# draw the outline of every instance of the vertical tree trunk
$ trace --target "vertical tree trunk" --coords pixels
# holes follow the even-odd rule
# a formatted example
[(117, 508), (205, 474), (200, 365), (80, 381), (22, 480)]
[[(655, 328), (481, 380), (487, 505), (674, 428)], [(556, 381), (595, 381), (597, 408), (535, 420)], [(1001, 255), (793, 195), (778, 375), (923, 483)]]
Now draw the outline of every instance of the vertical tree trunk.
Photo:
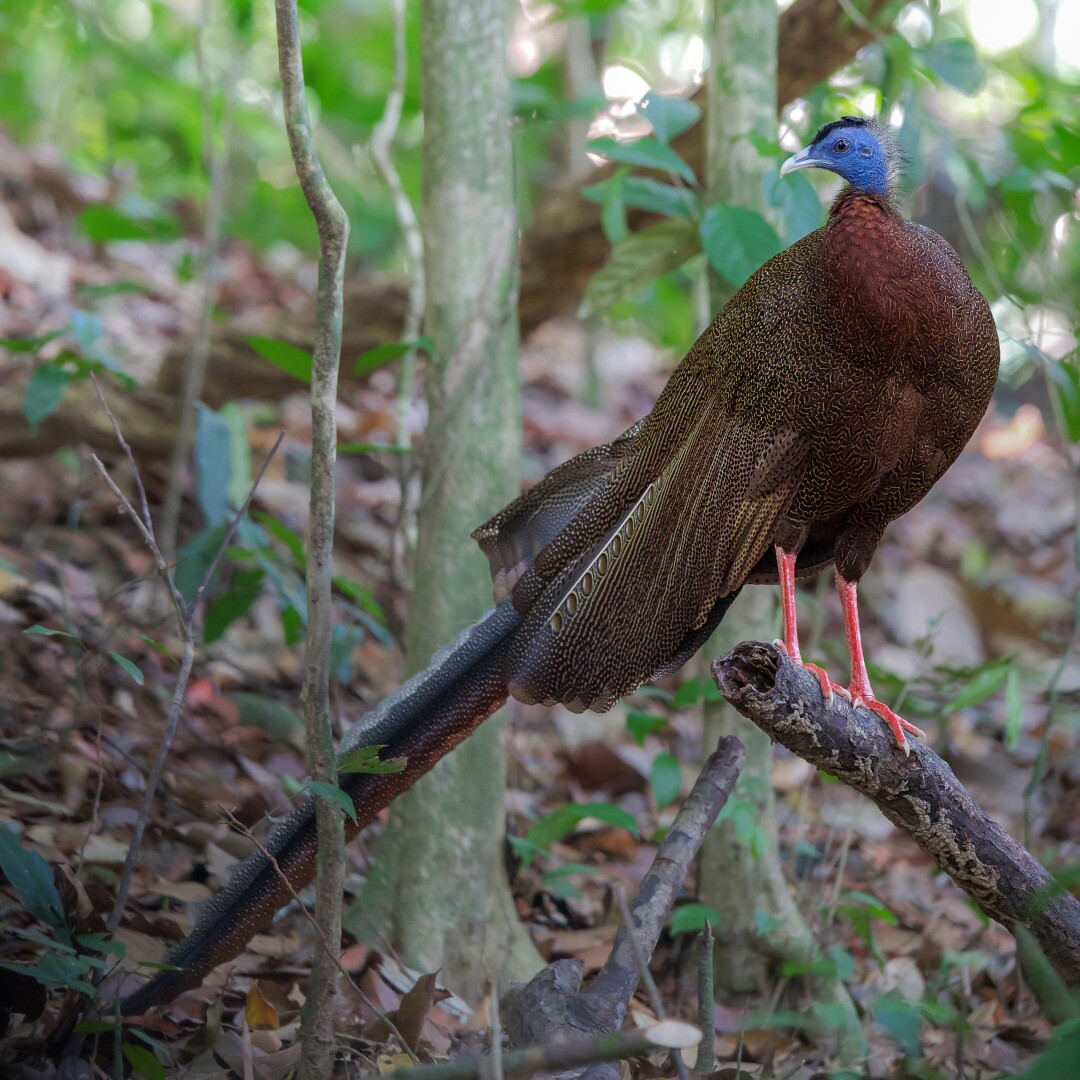
[[(520, 399), (517, 371), (517, 223), (514, 199), (509, 77), (504, 60), (511, 10), (509, 0), (426, 0), (422, 8), (424, 139), (423, 220), (427, 284), (426, 329), (437, 352), (426, 381), (430, 416), (425, 448), (414, 588), (407, 621), (406, 662), (411, 672), (424, 668), (435, 648), (449, 641), (491, 603), (491, 585), (484, 559), (468, 534), (515, 495), (519, 479)], [(504, 720), (499, 713), (392, 806), (390, 822), (358, 911), (351, 913), (346, 925), (368, 939), (390, 942), (409, 963), (426, 971), (441, 969), (447, 984), (476, 1001), (489, 978), (522, 977), (540, 964), (515, 915), (503, 866), (505, 770)]]
[[(757, 992), (767, 986), (770, 966), (782, 956), (808, 957), (815, 944), (783, 878), (779, 857), (772, 778), (773, 754), (769, 738), (745, 723), (726, 703), (707, 704), (704, 746), (713, 746), (720, 734), (737, 734), (746, 746), (746, 763), (734, 798), (751, 802), (758, 832), (756, 851), (740, 840), (730, 819), (709, 834), (702, 849), (701, 899), (721, 911), (716, 988), (721, 995), (730, 996)], [(754, 143), (775, 141), (778, 20), (775, 0), (714, 0), (710, 67), (707, 77), (707, 180), (710, 204), (732, 204), (765, 213), (763, 181), (773, 162)], [(772, 595), (766, 588), (748, 588), (736, 603), (732, 618), (722, 626), (702, 655), (713, 658), (745, 638), (772, 638), (777, 627)], [(729, 286), (712, 274), (709, 291), (714, 313), (730, 296)]]

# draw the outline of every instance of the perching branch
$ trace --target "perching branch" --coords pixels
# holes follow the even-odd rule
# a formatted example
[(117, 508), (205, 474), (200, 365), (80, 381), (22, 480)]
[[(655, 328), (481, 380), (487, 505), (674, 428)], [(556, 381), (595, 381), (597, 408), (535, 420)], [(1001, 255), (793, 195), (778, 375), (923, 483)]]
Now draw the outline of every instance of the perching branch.
[[(648, 959), (652, 956), (675, 899), (705, 837), (733, 789), (746, 754), (739, 739), (729, 736), (720, 740), (658, 850), (630, 909), (630, 917), (620, 926), (612, 950), (600, 973), (585, 993), (580, 990), (584, 964), (578, 960), (559, 960), (507, 996), (505, 1011), (511, 1045), (547, 1044), (603, 1035), (619, 1029)], [(589, 1070), (593, 1078), (618, 1074)], [(504, 1070), (510, 1075), (510, 1055), (504, 1058)]]
[[(314, 145), (306, 98), (296, 0), (275, 0), (278, 50), (285, 124), (293, 160), (303, 193), (316, 221), (320, 245), (311, 390), (312, 436), (310, 512), (306, 552), (307, 630), (301, 697), (307, 735), (310, 774), (317, 782), (336, 784), (336, 755), (329, 709), (331, 638), (331, 562), (334, 528), (337, 382), (341, 351), (344, 264), (349, 222), (326, 177)], [(330, 943), (340, 942), (341, 900), (344, 878), (344, 826), (340, 808), (324, 798), (316, 798), (318, 857), (315, 915), (321, 933)], [(304, 1017), (304, 1076), (329, 1077), (333, 1071), (334, 1045), (332, 1004), (337, 984), (337, 962), (320, 951), (314, 957)]]
[(914, 741), (910, 758), (897, 748), (888, 730), (868, 710), (857, 710), (837, 696), (826, 705), (815, 678), (773, 646), (757, 642), (745, 642), (713, 664), (712, 671), (719, 690), (732, 706), (789, 750), (868, 796), (894, 825), (907, 832), (984, 912), (1010, 930), (1022, 925), (1029, 932), (1069, 986), (1080, 987), (1080, 900), (1056, 888), (1050, 875), (1023, 846), (980, 809), (943, 760), (924, 743)]

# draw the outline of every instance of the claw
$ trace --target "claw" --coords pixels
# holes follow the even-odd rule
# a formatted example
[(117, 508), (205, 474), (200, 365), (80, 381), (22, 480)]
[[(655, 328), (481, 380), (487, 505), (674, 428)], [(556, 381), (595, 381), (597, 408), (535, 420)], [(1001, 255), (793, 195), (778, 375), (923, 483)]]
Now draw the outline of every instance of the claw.
[(846, 696), (848, 691), (831, 681), (826, 671), (819, 666), (812, 663), (803, 661), (797, 651), (794, 655), (788, 645), (781, 638), (773, 639), (772, 645), (802, 666), (815, 677), (819, 684), (824, 702), (829, 705), (835, 691)]
[(893, 734), (898, 746), (909, 756), (910, 752), (910, 745), (904, 733), (909, 733), (920, 738), (925, 738), (925, 733), (919, 728), (904, 719), (882, 702), (878, 701), (863, 690), (853, 685), (850, 690), (852, 704), (856, 707), (865, 707), (883, 719)]

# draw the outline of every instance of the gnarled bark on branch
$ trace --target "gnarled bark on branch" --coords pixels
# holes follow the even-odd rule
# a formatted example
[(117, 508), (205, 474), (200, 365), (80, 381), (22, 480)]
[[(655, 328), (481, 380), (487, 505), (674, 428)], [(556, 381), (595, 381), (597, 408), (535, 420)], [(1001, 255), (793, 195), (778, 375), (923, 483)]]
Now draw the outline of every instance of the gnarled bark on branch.
[[(553, 317), (576, 310), (590, 277), (606, 260), (610, 247), (601, 227), (601, 208), (581, 197), (581, 184), (599, 182), (612, 171), (606, 166), (583, 180), (577, 176), (553, 187), (540, 202), (534, 221), (522, 238), (519, 316), (523, 336)], [(783, 105), (803, 94), (852, 59), (857, 51), (885, 29), (901, 3), (897, 0), (798, 0), (779, 16), (778, 104)], [(247, 336), (271, 337), (309, 348), (314, 324), (314, 300), (306, 313), (284, 317), (275, 325), (242, 318), (214, 329), (203, 398), (211, 406), (246, 397), (275, 400), (300, 389), (302, 385), (258, 356), (246, 343)], [(82, 393), (78, 384), (71, 386), (60, 409), (33, 431), (22, 416), (23, 385), (16, 381), (0, 388), (0, 458), (43, 454), (81, 438), (97, 449), (112, 450), (111, 428), (88, 420), (86, 408), (94, 408), (92, 392)], [(342, 379), (349, 381), (352, 359), (369, 349), (400, 338), (407, 305), (407, 282), (392, 275), (374, 274), (345, 283)], [(146, 393), (121, 422), (137, 456), (165, 457), (175, 438), (175, 410), (190, 342), (180, 338), (163, 364), (155, 393)], [(701, 176), (705, 157), (703, 128), (697, 125), (674, 140), (677, 150)], [(637, 229), (655, 219), (640, 210), (628, 213), (630, 229)]]
[(986, 914), (1013, 932), (1019, 925), (1027, 929), (1068, 986), (1080, 988), (1080, 900), (1055, 886), (1050, 875), (1023, 846), (981, 810), (944, 761), (925, 744), (915, 741), (909, 758), (897, 747), (889, 730), (868, 710), (856, 709), (837, 696), (825, 703), (815, 678), (772, 645), (745, 641), (712, 665), (717, 687), (731, 705), (774, 739), (811, 764), (845, 782), (872, 800), (890, 821), (912, 838)]

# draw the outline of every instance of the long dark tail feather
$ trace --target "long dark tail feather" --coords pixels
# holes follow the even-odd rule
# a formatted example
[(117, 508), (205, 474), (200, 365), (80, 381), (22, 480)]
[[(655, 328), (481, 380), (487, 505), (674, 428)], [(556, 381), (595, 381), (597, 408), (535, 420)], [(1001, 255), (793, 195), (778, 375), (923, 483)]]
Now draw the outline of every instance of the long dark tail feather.
[[(401, 772), (379, 775), (356, 773), (339, 775), (339, 783), (354, 802), (358, 821), (345, 820), (346, 837), (349, 841), (400, 793), (408, 788), (507, 700), (503, 663), (510, 637), (522, 620), (508, 600), (503, 601), (432, 658), (431, 664), (359, 721), (342, 742), (341, 753), (364, 746), (382, 745), (381, 758), (406, 758), (406, 768)], [(175, 970), (164, 970), (121, 1002), (121, 1013), (136, 1016), (200, 984), (210, 970), (239, 954), (253, 935), (268, 926), (279, 909), (293, 897), (281, 874), (285, 875), (294, 891), (303, 888), (315, 875), (317, 843), (313, 802), (310, 798), (272, 830), (263, 846), (277, 863), (277, 868), (261, 851), (238, 865), (225, 888), (203, 908), (192, 934), (172, 950), (166, 960)]]

